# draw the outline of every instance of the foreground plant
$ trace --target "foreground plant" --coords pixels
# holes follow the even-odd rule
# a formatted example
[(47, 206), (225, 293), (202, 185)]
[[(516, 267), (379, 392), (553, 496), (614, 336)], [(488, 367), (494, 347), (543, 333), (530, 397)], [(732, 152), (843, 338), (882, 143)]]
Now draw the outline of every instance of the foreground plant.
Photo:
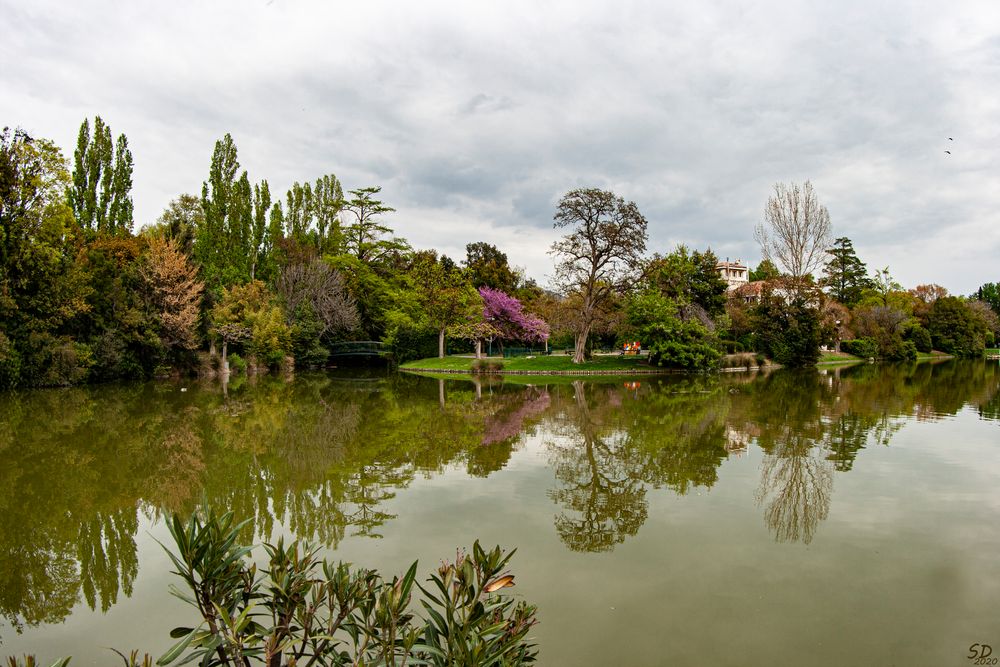
[(536, 622), (535, 606), (497, 594), (513, 583), (513, 576), (503, 571), (514, 552), (504, 553), (498, 546), (487, 553), (476, 541), (470, 554), (459, 553), (454, 563), (445, 563), (432, 575), (420, 601), (429, 618), (423, 620), (410, 612), (417, 562), (403, 576), (387, 581), (374, 571), (317, 558), (318, 549), (301, 542), (265, 544), (269, 564), (260, 572), (249, 560), (251, 548), (237, 543), (242, 523), (235, 523), (231, 512), (218, 516), (210, 512), (203, 522), (194, 515), (185, 524), (175, 515), (169, 525), (178, 551), (167, 550), (187, 590), (172, 588), (172, 593), (197, 608), (202, 620), (195, 628), (176, 627), (170, 635), (180, 640), (156, 662), (160, 665), (197, 661), (204, 666), (246, 667), (252, 664), (304, 667), (350, 665), (520, 665), (534, 662), (537, 652), (526, 634)]

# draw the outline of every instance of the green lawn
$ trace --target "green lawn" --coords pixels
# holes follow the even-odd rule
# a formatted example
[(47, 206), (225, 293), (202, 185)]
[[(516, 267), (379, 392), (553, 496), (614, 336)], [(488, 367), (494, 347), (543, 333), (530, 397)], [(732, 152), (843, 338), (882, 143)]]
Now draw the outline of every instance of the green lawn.
[(951, 358), (951, 355), (946, 354), (946, 353), (935, 350), (929, 353), (917, 352), (917, 360), (927, 360), (940, 359)]
[[(645, 362), (645, 358), (614, 356), (595, 356), (589, 361), (582, 364), (573, 364), (571, 355), (549, 355), (532, 358), (520, 357), (504, 359), (497, 357), (489, 359), (503, 362), (503, 370), (518, 371), (524, 370), (557, 372), (562, 371), (621, 371), (625, 374), (632, 371), (652, 369)], [(408, 362), (401, 365), (402, 369), (470, 371), (474, 359), (469, 357), (450, 356), (443, 358), (429, 358)]]
[(865, 361), (859, 357), (842, 352), (822, 352), (818, 363), (824, 364), (839, 363), (856, 363), (854, 362)]

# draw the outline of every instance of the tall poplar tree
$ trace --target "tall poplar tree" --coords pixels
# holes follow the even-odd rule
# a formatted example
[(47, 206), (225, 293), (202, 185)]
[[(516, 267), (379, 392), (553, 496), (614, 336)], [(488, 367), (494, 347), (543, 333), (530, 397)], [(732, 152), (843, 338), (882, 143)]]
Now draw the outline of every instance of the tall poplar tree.
[(313, 189), (314, 203), (314, 213), (317, 236), (317, 249), (321, 255), (325, 253), (336, 254), (340, 253), (343, 245), (343, 233), (340, 223), (340, 214), (345, 204), (344, 193), (340, 182), (335, 175), (329, 174), (318, 178)]
[(127, 235), (131, 233), (133, 224), (133, 204), (131, 196), (133, 160), (125, 134), (119, 135), (116, 142), (112, 143), (112, 133), (110, 127), (104, 123), (100, 116), (95, 116), (92, 136), (89, 121), (85, 119), (81, 125), (74, 157), (73, 183), (68, 195), (69, 203), (80, 226), (89, 232), (111, 235)]
[(227, 133), (215, 146), (208, 180), (203, 185), (201, 200), (204, 216), (196, 235), (194, 256), (201, 265), (205, 282), (210, 289), (245, 283), (262, 277), (262, 270), (267, 278), (272, 270), (268, 260), (274, 242), (270, 239), (272, 227), (268, 222), (272, 205), (269, 186), (266, 180), (252, 186), (246, 169), (240, 173), (237, 149), (231, 135)]
[(223, 274), (226, 258), (226, 240), (236, 184), (236, 175), (240, 167), (237, 155), (237, 148), (228, 132), (224, 137), (216, 142), (210, 166), (209, 180), (203, 183), (202, 194), (202, 207), (204, 211), (204, 220), (197, 232), (194, 256), (201, 266), (206, 286), (217, 289), (226, 283)]
[(336, 175), (328, 174), (317, 179), (314, 184), (307, 182), (303, 184), (295, 182), (286, 194), (285, 222), (287, 236), (299, 244), (312, 246), (320, 254), (340, 254), (343, 243), (343, 235), (339, 216), (345, 205), (343, 189)]

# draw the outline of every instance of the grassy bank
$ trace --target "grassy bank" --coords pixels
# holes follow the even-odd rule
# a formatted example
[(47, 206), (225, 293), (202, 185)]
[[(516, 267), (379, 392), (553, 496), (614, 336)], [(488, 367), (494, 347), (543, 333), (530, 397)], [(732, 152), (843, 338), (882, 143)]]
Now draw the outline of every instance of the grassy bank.
[(820, 357), (818, 364), (857, 363), (855, 362), (866, 361), (859, 357), (843, 352), (823, 352)]
[[(827, 365), (830, 364), (841, 364), (863, 362), (867, 360), (844, 352), (823, 352), (817, 364)], [(917, 353), (916, 361), (925, 361), (949, 359), (953, 356), (937, 351), (933, 351), (929, 353)]]
[[(647, 365), (645, 358), (614, 356), (595, 356), (590, 360), (581, 364), (574, 364), (570, 355), (550, 355), (531, 358), (519, 357), (504, 359), (493, 356), (490, 360), (502, 362), (504, 371), (526, 371), (559, 373), (578, 372), (583, 373), (595, 371), (604, 372), (620, 372), (624, 374), (662, 370)], [(400, 368), (404, 370), (471, 372), (474, 358), (462, 356), (451, 356), (443, 358), (429, 358), (403, 363)]]

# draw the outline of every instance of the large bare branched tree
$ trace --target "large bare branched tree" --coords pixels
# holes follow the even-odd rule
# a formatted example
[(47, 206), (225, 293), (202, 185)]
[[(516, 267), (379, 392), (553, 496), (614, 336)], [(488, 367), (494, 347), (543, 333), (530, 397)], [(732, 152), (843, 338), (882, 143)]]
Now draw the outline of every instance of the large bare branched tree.
[(283, 268), (275, 285), (275, 290), (284, 303), (286, 316), (290, 325), (301, 315), (300, 308), (306, 306), (322, 325), (317, 335), (321, 336), (331, 333), (339, 333), (357, 328), (359, 321), (355, 301), (348, 291), (341, 274), (321, 260), (316, 258), (310, 261), (290, 264)]
[(822, 267), (831, 238), (831, 225), (829, 213), (819, 202), (810, 182), (806, 181), (803, 185), (776, 183), (774, 187), (774, 195), (769, 198), (765, 208), (763, 222), (757, 225), (754, 236), (760, 245), (763, 257), (778, 263), (792, 279), (795, 285), (801, 284), (805, 278)]
[(554, 219), (556, 228), (569, 227), (572, 231), (551, 246), (550, 253), (556, 257), (556, 282), (565, 294), (580, 295), (580, 311), (574, 327), (575, 346), (574, 364), (584, 361), (587, 338), (605, 306), (634, 283), (638, 277), (647, 238), (647, 222), (634, 202), (627, 202), (612, 192), (595, 189), (577, 189), (569, 192), (560, 200)]

